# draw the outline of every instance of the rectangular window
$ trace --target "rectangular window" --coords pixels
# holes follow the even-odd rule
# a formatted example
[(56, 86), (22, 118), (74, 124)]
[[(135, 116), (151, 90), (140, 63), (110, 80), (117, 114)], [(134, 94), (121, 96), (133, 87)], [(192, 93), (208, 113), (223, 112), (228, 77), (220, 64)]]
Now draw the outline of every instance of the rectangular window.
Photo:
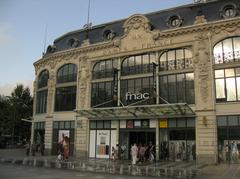
[(227, 126), (227, 117), (225, 116), (217, 116), (217, 125), (220, 126)]
[(37, 92), (36, 105), (36, 112), (37, 114), (42, 113), (46, 113), (47, 107), (47, 102), (48, 90), (46, 89), (47, 90), (42, 90)]
[(69, 87), (61, 87), (56, 89), (56, 93), (55, 106), (55, 111), (71, 111), (75, 109), (76, 107), (76, 86), (73, 86)]
[(240, 81), (239, 72), (240, 74), (239, 68), (231, 68), (229, 69), (215, 70), (215, 83), (216, 97), (216, 101), (219, 102), (225, 102), (230, 101), (228, 102), (235, 101), (240, 101)]

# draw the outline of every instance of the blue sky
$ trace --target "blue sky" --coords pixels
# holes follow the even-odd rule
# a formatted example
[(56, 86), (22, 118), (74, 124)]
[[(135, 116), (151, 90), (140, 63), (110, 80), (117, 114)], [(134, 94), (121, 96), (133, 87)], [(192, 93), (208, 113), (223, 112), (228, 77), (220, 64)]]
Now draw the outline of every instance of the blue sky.
[[(42, 53), (44, 49), (44, 37), (46, 24), (48, 28), (46, 46), (53, 43), (54, 40), (60, 36), (70, 31), (81, 29), (84, 24), (86, 24), (87, 18), (88, 0), (0, 0), (0, 94), (9, 95), (17, 83), (22, 83), (32, 89), (32, 83), (35, 77), (33, 63), (41, 58)], [(90, 21), (95, 25), (129, 17), (134, 14), (138, 13), (142, 14), (159, 10), (192, 3), (194, 0), (91, 0), (91, 6)]]

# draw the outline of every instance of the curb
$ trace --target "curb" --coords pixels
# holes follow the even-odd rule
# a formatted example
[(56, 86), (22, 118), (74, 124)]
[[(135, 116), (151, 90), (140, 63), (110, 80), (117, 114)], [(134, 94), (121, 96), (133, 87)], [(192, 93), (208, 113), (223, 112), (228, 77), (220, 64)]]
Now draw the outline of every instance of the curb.
[(145, 166), (136, 166), (119, 164), (115, 165), (113, 162), (110, 166), (107, 162), (107, 164), (104, 164), (88, 162), (66, 161), (68, 162), (60, 161), (46, 160), (33, 159), (23, 158), (25, 159), (4, 158), (0, 158), (0, 162), (2, 163), (6, 163), (20, 165), (36, 167), (40, 167), (60, 169), (74, 170), (78, 171), (89, 172), (103, 173), (123, 175), (140, 176), (162, 177), (187, 178), (191, 178), (196, 177), (199, 172), (199, 169), (195, 168), (167, 167)]

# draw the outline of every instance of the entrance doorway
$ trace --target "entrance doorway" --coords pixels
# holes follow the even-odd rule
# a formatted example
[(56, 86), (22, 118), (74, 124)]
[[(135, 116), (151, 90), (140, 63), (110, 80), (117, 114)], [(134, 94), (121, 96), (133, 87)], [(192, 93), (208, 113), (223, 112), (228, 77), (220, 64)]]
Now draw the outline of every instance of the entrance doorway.
[(155, 144), (156, 138), (155, 134), (156, 135), (154, 130), (148, 131), (139, 130), (133, 131), (133, 130), (131, 131), (120, 131), (120, 147), (122, 147), (126, 148), (126, 149), (123, 155), (123, 159), (130, 159), (131, 157), (130, 153), (131, 149), (131, 147), (135, 142), (138, 146), (140, 144), (144, 145), (144, 144), (148, 145), (151, 142), (154, 146)]
[(151, 141), (155, 146), (155, 132), (129, 132), (129, 141), (130, 145), (133, 145), (135, 142), (138, 146), (138, 144), (149, 144)]

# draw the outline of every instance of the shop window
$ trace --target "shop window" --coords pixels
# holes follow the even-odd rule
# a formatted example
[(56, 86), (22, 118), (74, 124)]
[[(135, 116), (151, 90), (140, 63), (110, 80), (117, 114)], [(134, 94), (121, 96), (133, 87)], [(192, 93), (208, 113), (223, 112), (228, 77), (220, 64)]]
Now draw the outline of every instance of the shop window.
[(97, 121), (97, 128), (99, 129), (103, 129), (104, 127), (103, 128), (104, 124), (103, 126), (103, 121)]
[(90, 129), (94, 129), (97, 128), (97, 124), (96, 121), (90, 121)]
[(195, 118), (187, 118), (187, 127), (195, 127)]
[(94, 66), (93, 69), (92, 73), (93, 79), (97, 79), (113, 77), (113, 72), (114, 68), (117, 68), (117, 59), (111, 59), (109, 60), (105, 60), (97, 62)]
[(138, 55), (129, 57), (123, 60), (121, 67), (121, 74), (122, 76), (138, 74), (148, 73), (152, 73), (153, 71), (153, 63), (155, 60), (155, 55), (154, 53), (150, 53), (148, 54)]
[(239, 124), (238, 120), (238, 116), (228, 116), (228, 126), (238, 126)]
[(75, 121), (71, 121), (70, 124), (71, 126), (70, 127), (71, 129), (75, 129)]
[(126, 128), (149, 128), (149, 120), (127, 120), (126, 123)]
[(168, 124), (169, 128), (173, 128), (177, 127), (176, 120), (177, 119), (169, 119)]
[(159, 93), (160, 91), (160, 103), (165, 103), (164, 99), (170, 103), (177, 103), (186, 102), (190, 104), (194, 104), (195, 102), (194, 82), (194, 74), (192, 73), (187, 73), (183, 74), (165, 75), (161, 75), (160, 78)]
[(240, 76), (239, 72), (240, 68), (229, 68), (231, 69), (227, 69), (215, 70), (215, 83), (216, 97), (216, 101), (219, 102), (223, 102), (240, 101)]
[(166, 71), (177, 70), (193, 68), (192, 56), (192, 52), (190, 48), (182, 48), (180, 49), (174, 49), (168, 50), (160, 54), (159, 63), (160, 67), (160, 71)]
[(215, 62), (215, 64), (230, 63), (238, 61), (240, 61), (240, 37), (232, 37), (223, 40), (219, 42), (214, 46), (213, 50)]
[(106, 129), (110, 129), (111, 127), (111, 122), (109, 121), (104, 121), (104, 128)]
[(177, 127), (186, 127), (186, 119), (184, 117), (183, 119), (181, 118), (179, 119), (177, 119)]

